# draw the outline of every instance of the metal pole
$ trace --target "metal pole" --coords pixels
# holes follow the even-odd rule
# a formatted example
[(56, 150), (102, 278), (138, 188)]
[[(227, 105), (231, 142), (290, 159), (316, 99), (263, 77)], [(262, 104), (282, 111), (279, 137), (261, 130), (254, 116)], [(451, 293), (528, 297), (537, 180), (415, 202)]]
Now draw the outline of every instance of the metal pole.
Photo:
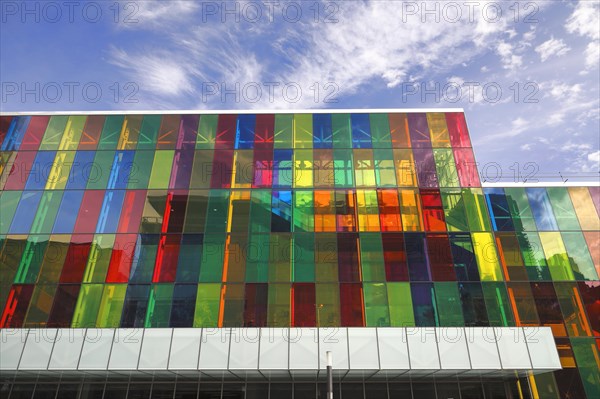
[(332, 354), (331, 350), (326, 352), (327, 364), (327, 399), (333, 399), (333, 386), (332, 365)]

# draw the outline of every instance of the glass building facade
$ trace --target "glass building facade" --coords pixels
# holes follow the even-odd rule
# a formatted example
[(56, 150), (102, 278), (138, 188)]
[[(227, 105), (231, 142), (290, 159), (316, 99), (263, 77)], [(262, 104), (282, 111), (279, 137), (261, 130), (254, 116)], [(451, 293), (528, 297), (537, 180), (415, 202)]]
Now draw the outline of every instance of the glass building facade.
[[(0, 122), (0, 329), (74, 328), (272, 328), (413, 327), (551, 327), (562, 370), (497, 381), (465, 376), (423, 377), (384, 382), (353, 381), (337, 383), (337, 398), (436, 398), (596, 398), (600, 396), (600, 186), (481, 185), (463, 112), (399, 112), (162, 114), (4, 115)], [(175, 382), (164, 378), (90, 380), (60, 384), (46, 377), (19, 374), (2, 377), (2, 395), (12, 398), (117, 398), (129, 391), (129, 397), (230, 398), (324, 398), (323, 381), (225, 381)]]

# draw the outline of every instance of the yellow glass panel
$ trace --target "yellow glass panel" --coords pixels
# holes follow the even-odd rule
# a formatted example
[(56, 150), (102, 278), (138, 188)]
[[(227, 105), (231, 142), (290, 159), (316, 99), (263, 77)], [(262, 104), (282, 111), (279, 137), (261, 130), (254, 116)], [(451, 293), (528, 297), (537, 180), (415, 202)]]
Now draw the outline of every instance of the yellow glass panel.
[(98, 234), (94, 236), (83, 279), (84, 284), (92, 282), (99, 283), (104, 283), (110, 260), (112, 253), (112, 249), (114, 245), (115, 238), (115, 234)]
[(405, 187), (417, 187), (416, 170), (414, 162), (413, 154), (411, 149), (394, 149), (393, 151), (397, 182), (398, 186)]
[[(73, 164), (76, 152), (74, 151), (58, 151), (49, 173), (47, 183), (45, 189), (48, 190), (60, 190), (65, 189)], [(78, 165), (80, 169), (83, 165)]]
[(481, 278), (481, 281), (503, 281), (503, 277), (500, 262), (497, 253), (494, 239), (491, 233), (473, 233), (472, 236), (474, 250)]
[(127, 286), (127, 284), (117, 284), (115, 285), (105, 285), (98, 314), (96, 325), (99, 328), (115, 328), (119, 327)]
[(422, 231), (422, 214), (421, 205), (417, 190), (405, 189), (400, 189), (399, 192), (400, 204), (400, 208), (402, 220), (402, 226), (405, 231)]
[(379, 214), (377, 194), (376, 190), (357, 190), (356, 192), (358, 208), (358, 219), (359, 231), (380, 231)]
[(295, 150), (294, 153), (294, 172), (293, 187), (313, 187), (313, 157), (312, 150)]
[(86, 119), (86, 116), (72, 116), (68, 118), (67, 122), (58, 150), (76, 150), (78, 146), (85, 123)]
[(355, 178), (355, 182), (357, 187), (363, 186), (376, 187), (375, 171), (374, 166), (373, 154), (372, 150), (367, 150), (364, 149), (360, 150), (354, 150), (354, 158)]
[(433, 148), (440, 147), (449, 147), (451, 146), (445, 117), (445, 113), (426, 113), (432, 144)]
[(550, 271), (551, 276), (554, 281), (562, 281), (566, 280), (573, 281), (574, 277), (567, 252), (561, 237), (560, 232), (540, 232), (539, 235), (546, 258), (547, 263)]
[(121, 134), (119, 138), (117, 150), (132, 150), (136, 149), (138, 141), (143, 115), (129, 115), (125, 117), (122, 129)]
[(232, 174), (232, 188), (251, 188), (254, 173), (253, 166), (253, 150), (236, 150), (234, 154), (234, 158)]
[(569, 187), (568, 190), (582, 230), (600, 230), (600, 221), (587, 187)]
[(293, 121), (293, 128), (294, 148), (313, 148), (313, 125), (312, 114), (295, 114)]

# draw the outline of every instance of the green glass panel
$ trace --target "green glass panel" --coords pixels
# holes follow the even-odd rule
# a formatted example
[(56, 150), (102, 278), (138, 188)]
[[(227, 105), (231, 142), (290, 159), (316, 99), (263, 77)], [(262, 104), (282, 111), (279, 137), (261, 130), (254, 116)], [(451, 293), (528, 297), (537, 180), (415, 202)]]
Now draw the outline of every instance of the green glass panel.
[(451, 149), (441, 149), (437, 148), (433, 150), (439, 185), (441, 187), (460, 187), (460, 185), (454, 157)]
[(574, 232), (562, 232), (562, 239), (567, 251), (569, 261), (576, 280), (597, 280), (599, 279), (584, 236), (579, 230)]
[(268, 282), (268, 269), (270, 249), (270, 234), (252, 234), (249, 238), (249, 244), (247, 252), (246, 267), (246, 273), (245, 282)]
[(274, 137), (274, 148), (279, 149), (289, 149), (293, 148), (293, 124), (294, 114), (275, 114)]
[(210, 188), (212, 175), (212, 167), (214, 156), (214, 151), (210, 150), (195, 150), (194, 160), (189, 187), (193, 189), (196, 188)]
[(210, 190), (206, 216), (206, 221), (205, 232), (209, 233), (216, 232), (227, 232), (227, 225), (229, 209), (229, 197), (230, 193), (229, 190)]
[(383, 253), (382, 241), (380, 233), (360, 233), (360, 249), (362, 273), (362, 281), (371, 281), (382, 282), (386, 280), (385, 266), (384, 262)]
[(161, 231), (167, 199), (167, 190), (147, 190), (146, 199), (142, 216), (140, 229), (140, 233), (160, 233)]
[(218, 115), (201, 115), (200, 118), (197, 137), (196, 142), (196, 149), (214, 149), (216, 138), (216, 133), (218, 121)]
[(154, 150), (156, 147), (158, 132), (160, 128), (161, 120), (161, 115), (145, 115), (142, 122), (138, 138), (137, 149), (140, 150)]
[(174, 150), (159, 150), (155, 152), (153, 165), (148, 187), (150, 189), (164, 189), (169, 187), (169, 183), (173, 161), (174, 155)]
[(401, 282), (387, 282), (387, 294), (389, 305), (390, 325), (394, 327), (414, 327), (415, 325), (413, 308), (410, 285), (409, 283)]
[(270, 284), (268, 292), (268, 302), (267, 325), (270, 327), (290, 327), (290, 284)]
[(104, 288), (96, 324), (100, 328), (116, 328), (120, 326), (120, 322), (127, 286), (127, 284), (106, 284)]
[(221, 290), (221, 283), (200, 283), (198, 287), (194, 317), (193, 327), (197, 328), (206, 327), (210, 327), (214, 328), (218, 327), (219, 313)]
[(39, 150), (57, 150), (61, 141), (62, 136), (65, 130), (69, 116), (51, 116), (40, 145)]
[(592, 334), (583, 306), (583, 302), (576, 283), (572, 282), (555, 282), (554, 287), (560, 306), (560, 307), (567, 330), (569, 336), (575, 337), (582, 336), (591, 336)]
[(248, 242), (247, 234), (230, 234), (228, 238), (225, 258), (226, 262), (225, 269), (226, 272), (223, 276), (223, 281), (232, 282), (243, 282), (246, 274), (246, 265)]
[(122, 115), (110, 115), (106, 117), (97, 150), (113, 150), (117, 148), (118, 141), (121, 136), (124, 121), (125, 117)]
[(545, 255), (549, 270), (553, 281), (563, 281), (565, 280), (572, 281), (576, 279), (571, 268), (571, 263), (568, 256), (560, 232), (540, 232), (539, 235)]
[(85, 272), (84, 273), (83, 282), (88, 283), (100, 283), (105, 281), (106, 276), (112, 253), (112, 249), (114, 244), (115, 238), (115, 234), (96, 234), (92, 242)]
[(505, 188), (504, 190), (508, 203), (510, 212), (513, 220), (515, 231), (537, 231), (537, 229), (529, 204), (528, 198), (524, 188)]
[(33, 291), (23, 326), (25, 328), (29, 327), (32, 328), (36, 328), (45, 327), (51, 310), (57, 286), (54, 284), (36, 284)]
[(79, 143), (86, 120), (87, 116), (79, 115), (81, 116), (70, 116), (65, 127), (65, 130), (62, 136), (61, 141), (59, 145), (59, 150), (77, 150)]
[(154, 151), (146, 151), (138, 150), (135, 154), (133, 164), (129, 176), (127, 187), (127, 189), (147, 189), (154, 160)]
[(12, 220), (20, 199), (22, 191), (4, 191), (0, 193), (0, 234), (7, 234), (9, 230)]
[(329, 233), (317, 233), (315, 236), (315, 265), (316, 281), (323, 282), (338, 282), (338, 264), (337, 241), (337, 235)]
[(393, 151), (390, 149), (375, 149), (373, 151), (376, 180), (377, 187), (396, 187), (396, 173), (394, 163)]
[(35, 217), (30, 230), (31, 234), (50, 234), (55, 221), (56, 215), (60, 206), (63, 194), (63, 191), (45, 191), (43, 194)]
[(104, 284), (82, 284), (79, 294), (71, 325), (72, 328), (91, 328), (96, 327), (96, 323), (98, 312), (102, 299)]
[(514, 319), (505, 285), (504, 283), (482, 282), (482, 288), (490, 326), (504, 327), (515, 326)]
[(106, 189), (110, 175), (115, 155), (115, 151), (97, 151), (93, 162), (93, 166), (90, 170), (86, 189)]
[(441, 194), (444, 210), (446, 223), (448, 231), (468, 231), (469, 229), (466, 214), (465, 204), (462, 198), (461, 189), (441, 189)]
[(250, 213), (250, 220), (249, 229), (250, 233), (269, 233), (271, 230), (271, 190), (252, 190), (251, 196)]
[(293, 251), (293, 262), (292, 266), (293, 270), (293, 282), (315, 282), (314, 242), (314, 234), (310, 233), (296, 233), (293, 237), (294, 242)]
[(71, 235), (55, 235), (50, 237), (40, 268), (38, 279), (38, 283), (58, 283), (65, 260), (68, 264), (71, 260), (67, 259), (67, 255), (71, 239)]
[[(350, 114), (343, 114), (333, 113), (332, 116), (332, 124), (333, 148), (338, 149), (352, 149), (351, 121)], [(335, 158), (337, 159), (337, 155)]]
[(335, 149), (333, 153), (334, 153), (334, 179), (335, 187), (354, 187), (354, 177), (353, 154), (352, 150), (346, 149)]
[(160, 327), (164, 328), (169, 327), (169, 322), (173, 296), (174, 284), (154, 284), (151, 289), (145, 321), (145, 328)]
[(186, 233), (200, 233), (205, 231), (206, 216), (206, 212), (208, 204), (209, 194), (209, 190), (189, 190), (187, 208), (183, 231)]
[(568, 192), (567, 188), (563, 187), (549, 187), (546, 188), (558, 226), (560, 231), (569, 230), (581, 230), (575, 211)]
[(32, 284), (36, 282), (38, 277), (39, 272), (47, 246), (49, 238), (49, 235), (30, 235), (27, 240), (16, 275), (15, 276), (14, 283), (21, 284)]
[(386, 285), (383, 283), (364, 283), (363, 285), (366, 327), (390, 327), (390, 319), (388, 302)]
[(392, 148), (390, 130), (388, 114), (384, 113), (369, 113), (370, 124), (370, 128), (373, 148)]
[(545, 257), (541, 242), (537, 233), (535, 232), (517, 232), (516, 234), (527, 273), (530, 280), (534, 281), (551, 280), (550, 273), (546, 263)]
[(204, 237), (204, 241), (201, 265), (199, 277), (199, 282), (221, 282), (223, 277), (223, 268), (225, 244), (227, 238), (226, 234), (216, 234), (206, 234)]
[(294, 231), (299, 232), (310, 232), (314, 231), (314, 221), (313, 198), (313, 191), (297, 190), (293, 194), (293, 221)]
[(291, 282), (291, 259), (292, 243), (291, 234), (281, 233), (280, 234), (274, 233), (270, 235), (270, 242), (271, 250), (269, 266), (269, 282)]
[(588, 398), (596, 398), (600, 397), (600, 373), (597, 371), (600, 370), (600, 356), (596, 340), (592, 338), (572, 338), (571, 343), (577, 364), (577, 367)]
[(453, 282), (436, 282), (434, 285), (436, 296), (436, 301), (439, 323), (440, 326), (449, 327), (453, 327), (464, 326), (464, 320), (462, 312), (462, 306), (457, 284)]
[(312, 114), (295, 114), (293, 123), (294, 137), (294, 148), (313, 148), (313, 125)]
[(491, 225), (488, 212), (487, 213), (486, 202), (482, 190), (478, 188), (465, 188), (462, 193), (470, 231), (491, 231)]
[(339, 327), (341, 324), (339, 287), (338, 284), (322, 284), (319, 283), (315, 284), (317, 317), (317, 327)]

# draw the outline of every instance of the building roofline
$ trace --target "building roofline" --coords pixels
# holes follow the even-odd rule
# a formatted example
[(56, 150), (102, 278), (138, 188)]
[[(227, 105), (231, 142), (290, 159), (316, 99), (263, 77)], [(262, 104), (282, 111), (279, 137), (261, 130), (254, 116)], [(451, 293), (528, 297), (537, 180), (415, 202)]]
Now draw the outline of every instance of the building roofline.
[(559, 181), (553, 181), (525, 182), (488, 182), (482, 183), (482, 188), (492, 188), (496, 187), (500, 188), (519, 187), (583, 187), (581, 186), (589, 187), (600, 186), (600, 180), (598, 181), (569, 181), (565, 182)]
[(84, 111), (36, 111), (0, 112), (0, 116), (25, 116), (48, 115), (137, 115), (168, 114), (280, 114), (303, 113), (317, 114), (338, 113), (411, 113), (434, 112), (464, 112), (464, 108), (393, 108), (389, 109), (383, 108), (346, 109), (341, 108), (339, 109), (293, 109), (239, 110), (234, 109), (226, 110), (125, 110)]

